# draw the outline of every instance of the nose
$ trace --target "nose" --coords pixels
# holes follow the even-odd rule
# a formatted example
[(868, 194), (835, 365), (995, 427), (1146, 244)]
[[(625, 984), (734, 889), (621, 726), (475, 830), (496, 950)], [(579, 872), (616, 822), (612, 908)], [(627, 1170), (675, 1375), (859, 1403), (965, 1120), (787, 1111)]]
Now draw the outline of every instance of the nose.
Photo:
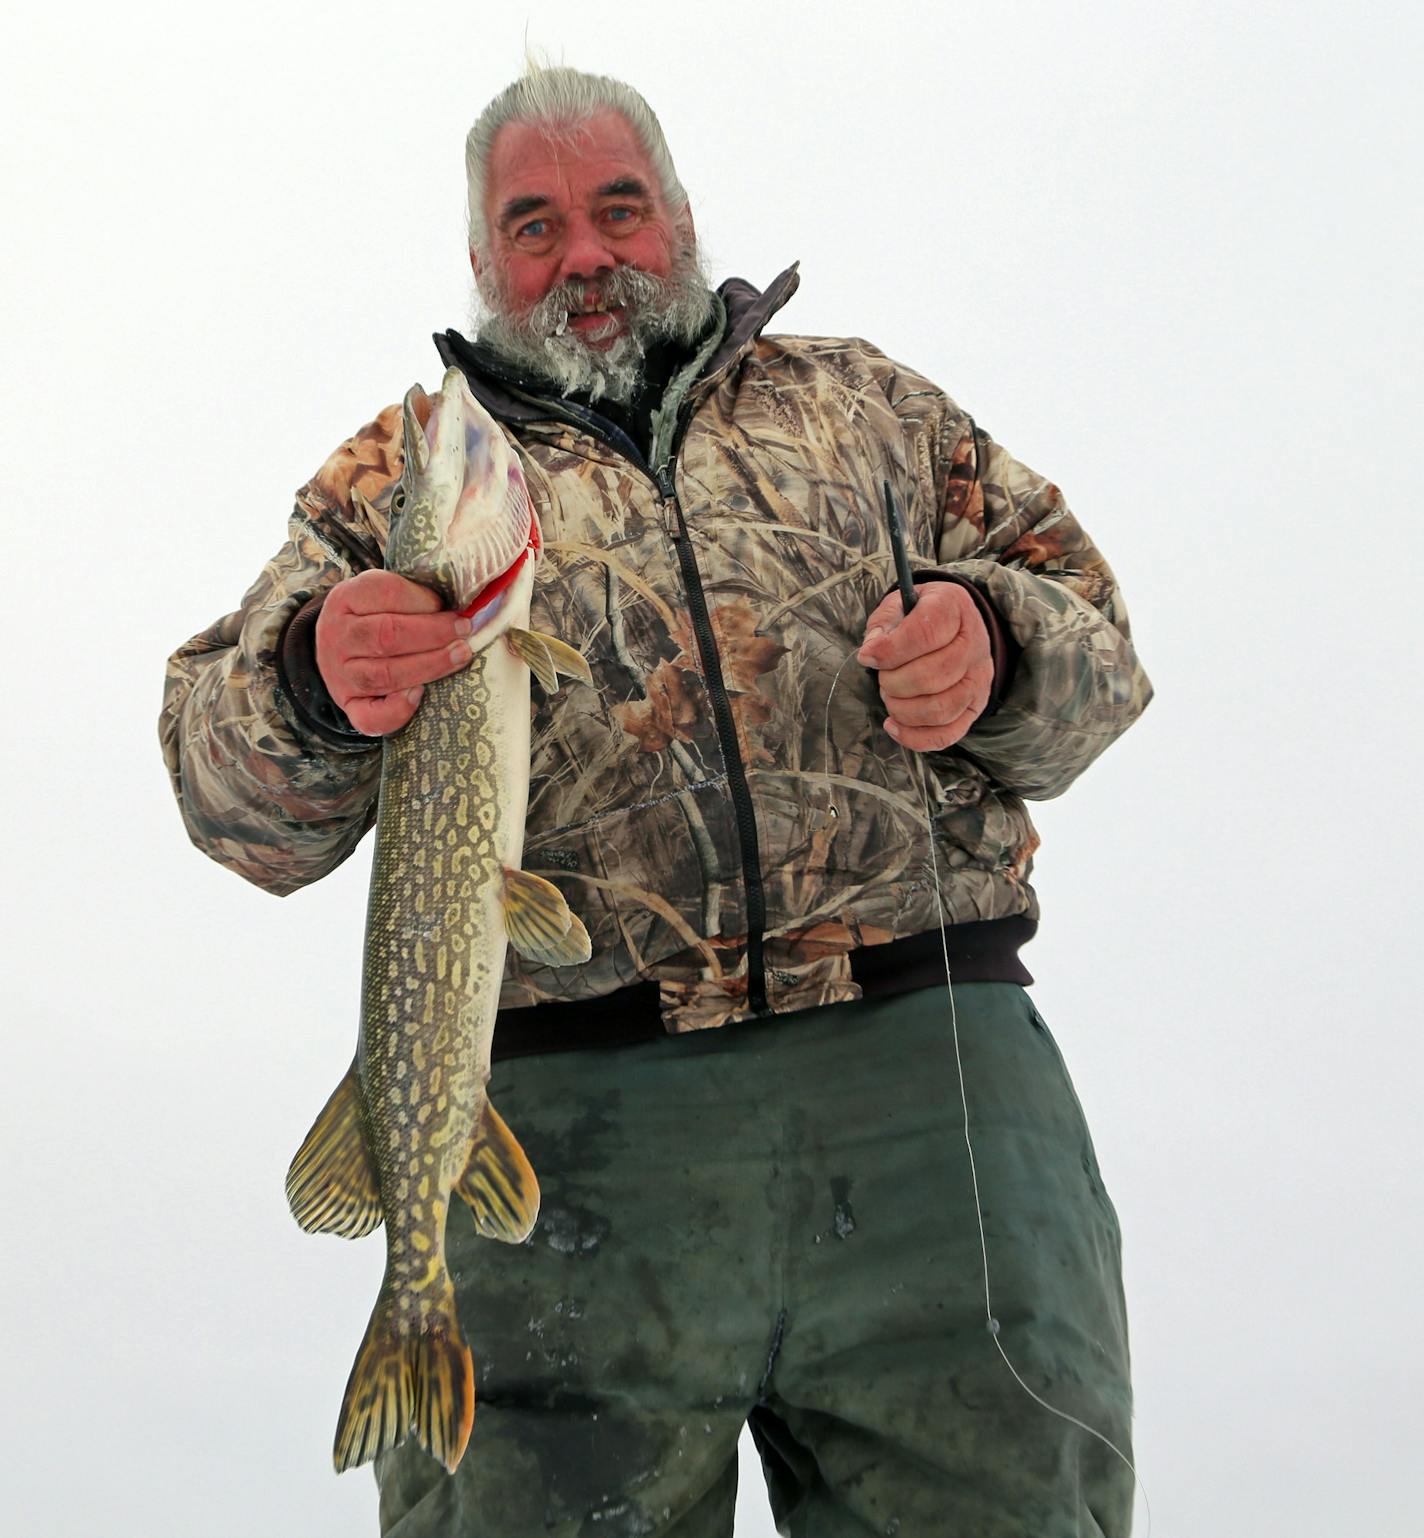
[(560, 281), (595, 278), (611, 273), (616, 264), (616, 260), (595, 222), (580, 210), (569, 220), (558, 276)]

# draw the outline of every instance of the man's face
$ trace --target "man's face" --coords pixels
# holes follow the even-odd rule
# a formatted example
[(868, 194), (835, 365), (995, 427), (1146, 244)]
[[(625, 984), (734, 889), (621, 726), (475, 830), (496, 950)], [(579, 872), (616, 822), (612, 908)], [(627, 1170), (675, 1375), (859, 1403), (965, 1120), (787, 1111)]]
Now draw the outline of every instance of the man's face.
[(673, 270), (679, 237), (663, 200), (656, 174), (629, 124), (616, 112), (604, 111), (577, 127), (566, 139), (551, 139), (538, 124), (507, 123), (495, 139), (488, 170), (485, 213), (496, 293), (515, 312), (527, 312), (559, 282), (581, 286), (585, 303), (569, 314), (568, 325), (593, 346), (606, 347), (627, 328), (627, 316), (617, 307), (606, 315), (592, 313), (605, 279), (619, 266), (628, 265), (665, 280)]
[(481, 338), (513, 359), (552, 372), (565, 388), (626, 399), (635, 385), (645, 345), (658, 335), (692, 339), (706, 322), (711, 303), (697, 260), (690, 213), (670, 216), (654, 169), (631, 127), (620, 114), (607, 109), (557, 137), (535, 123), (507, 123), (496, 137), (489, 162), (484, 209), (489, 250), (470, 254), (487, 318), (479, 327)]

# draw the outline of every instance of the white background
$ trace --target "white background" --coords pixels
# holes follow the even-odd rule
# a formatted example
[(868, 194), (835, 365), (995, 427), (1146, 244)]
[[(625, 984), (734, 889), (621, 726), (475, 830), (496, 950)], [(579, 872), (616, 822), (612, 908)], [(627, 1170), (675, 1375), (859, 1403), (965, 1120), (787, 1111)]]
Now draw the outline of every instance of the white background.
[[(440, 1), (402, 17), (394, 5), (64, 8), (7, 22), (3, 71), (4, 391), (5, 921), (0, 1527), (26, 1538), (375, 1533), (370, 1473), (331, 1475), (333, 1415), (382, 1267), (380, 1242), (346, 1247), (299, 1234), (281, 1196), (286, 1162), (351, 1052), (368, 849), (330, 879), (279, 903), (200, 858), (182, 835), (153, 732), (165, 654), (230, 607), (281, 540), (293, 491), (346, 435), (416, 380), (439, 381), (430, 331), (466, 322), (462, 135), (532, 43), (639, 85), (662, 116), (717, 279), (736, 272), (762, 285), (798, 257), (804, 284), (777, 329), (865, 336), (941, 383), (1020, 458), (1056, 480), (1121, 577), (1158, 701), (1066, 798), (1038, 809), (1044, 926), (1028, 960), (1081, 1092), (1124, 1228), (1138, 1400), (1137, 1450), (1159, 1535), (1424, 1535), (1419, 1483), (1421, 1341), (1417, 953), (1420, 506), (1411, 455), (1418, 433), (1420, 32), (1365, 6), (757, 4), (493, 7)], [(739, 1536), (772, 1532), (759, 1482), (745, 1459)]]

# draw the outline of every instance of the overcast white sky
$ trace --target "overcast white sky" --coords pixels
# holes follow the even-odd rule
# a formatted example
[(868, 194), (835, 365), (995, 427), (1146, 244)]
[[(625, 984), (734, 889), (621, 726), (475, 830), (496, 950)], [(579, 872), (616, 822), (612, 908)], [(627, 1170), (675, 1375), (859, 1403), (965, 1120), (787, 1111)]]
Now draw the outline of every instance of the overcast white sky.
[[(0, 1526), (29, 1538), (219, 1538), (265, 1532), (329, 1538), (377, 1530), (370, 1474), (331, 1475), (332, 1420), (382, 1264), (381, 1246), (320, 1243), (297, 1232), (281, 1194), (287, 1160), (351, 1052), (369, 848), (329, 880), (280, 903), (203, 859), (187, 845), (162, 772), (154, 730), (165, 654), (232, 606), (282, 537), (293, 491), (341, 439), (414, 381), (439, 382), (430, 331), (465, 322), (462, 136), (479, 107), (518, 70), (523, 39), (638, 84), (661, 114), (716, 275), (764, 282), (799, 258), (804, 280), (779, 329), (865, 336), (942, 384), (1019, 457), (1057, 481), (1120, 575), (1158, 701), (1064, 799), (1038, 808), (1043, 930), (1029, 953), (1038, 1001), (1068, 1057), (1123, 1224), (1138, 1398), (1137, 1448), (1158, 1535), (1420, 1538), (1420, 1012), (1407, 981), (1417, 954), (1420, 527), (1414, 448), (1420, 434), (1419, 27), (1376, 6), (780, 4), (428, 4), (404, 19), (389, 5), (33, 7), (8, 24), (0, 80), (4, 238), (5, 688), (4, 1264), (0, 1264)], [(753, 1467), (745, 1463), (739, 1538), (772, 1533)]]

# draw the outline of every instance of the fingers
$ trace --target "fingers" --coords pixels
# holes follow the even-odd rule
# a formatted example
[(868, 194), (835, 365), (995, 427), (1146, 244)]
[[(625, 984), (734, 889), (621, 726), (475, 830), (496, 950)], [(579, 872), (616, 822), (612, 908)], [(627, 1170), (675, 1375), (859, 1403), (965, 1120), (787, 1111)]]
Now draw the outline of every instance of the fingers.
[(318, 639), (317, 659), (319, 671), (333, 700), (357, 723), (357, 710), (364, 705), (388, 698), (399, 698), (406, 691), (448, 676), (468, 666), (474, 656), (465, 640), (457, 640), (445, 648), (393, 657), (351, 657), (323, 651)]
[(443, 608), (442, 600), (434, 591), (393, 572), (382, 570), (369, 570), (338, 583), (332, 590), (323, 606), (323, 614), (335, 609), (337, 613), (364, 614), (437, 612)]
[(951, 746), (967, 734), (979, 714), (979, 708), (968, 708), (947, 725), (932, 727), (901, 726), (892, 718), (887, 718), (885, 725), (887, 733), (897, 742), (909, 749), (920, 752), (940, 751)]
[(988, 661), (989, 653), (986, 636), (982, 655), (976, 648), (972, 637), (961, 633), (948, 645), (924, 655), (918, 656), (904, 665), (880, 670), (878, 684), (882, 696), (887, 702), (940, 692), (958, 683), (976, 662)]
[(976, 669), (951, 688), (934, 694), (885, 702), (889, 711), (885, 724), (886, 731), (895, 741), (915, 751), (935, 751), (949, 747), (968, 732), (987, 704), (992, 681), (992, 670)]
[(888, 712), (884, 728), (894, 740), (915, 751), (933, 751), (948, 747), (965, 735), (985, 708), (991, 691), (992, 670), (975, 669), (955, 686), (935, 694), (886, 702)]
[[(891, 695), (881, 686), (880, 695), (886, 705), (886, 730), (896, 741), (919, 752), (930, 752), (957, 742), (979, 718), (993, 688), (993, 662), (985, 660), (972, 663), (955, 683), (922, 694)], [(901, 666), (901, 675), (911, 670)]]
[(445, 609), (433, 614), (383, 613), (351, 616), (340, 629), (340, 644), (347, 655), (354, 657), (391, 657), (447, 649), (454, 640), (471, 633), (471, 622)]
[(958, 583), (931, 582), (915, 585), (919, 600), (908, 616), (904, 615), (899, 592), (892, 593), (876, 607), (867, 621), (866, 635), (858, 656), (863, 665), (883, 670), (897, 668), (919, 656), (948, 646), (965, 628), (966, 615), (978, 616), (973, 599)]
[(414, 713), (422, 686), (468, 666), (473, 656), (466, 641), (472, 627), (468, 620), (443, 608), (438, 594), (390, 571), (369, 571), (338, 584), (327, 597), (316, 624), (316, 664), (329, 693), (357, 729), (371, 735), (385, 735), (405, 725)]
[(865, 639), (867, 645), (874, 630), (888, 631), (900, 623), (903, 617), (903, 607), (900, 592), (896, 590), (886, 595), (868, 617), (866, 622)]
[[(983, 711), (992, 691), (994, 671), (987, 643), (981, 656), (971, 639), (962, 637), (948, 648), (888, 673), (880, 673), (880, 691), (887, 710), (886, 731), (896, 741), (915, 751), (941, 751), (963, 738)], [(927, 685), (917, 692), (913, 687), (918, 681)]]
[(886, 731), (894, 740), (915, 751), (937, 751), (953, 745), (968, 732), (989, 701), (993, 679), (992, 650), (988, 631), (970, 592), (958, 583), (916, 583), (918, 602), (906, 616), (898, 591), (887, 596), (870, 615), (858, 660), (878, 671), (878, 687), (887, 710)]
[[(448, 648), (396, 657), (358, 657), (345, 659), (339, 666), (340, 685), (354, 698), (374, 698), (390, 694), (445, 677), (468, 665), (473, 656), (467, 644), (457, 643)], [(347, 704), (333, 693), (345, 710)]]
[(990, 678), (969, 675), (950, 688), (935, 693), (886, 701), (889, 718), (901, 726), (938, 728), (953, 722), (967, 709), (982, 710), (988, 701)]
[(401, 693), (374, 698), (351, 700), (344, 708), (354, 727), (359, 731), (371, 736), (384, 736), (399, 730), (407, 724), (413, 716), (423, 694), (423, 689), (417, 686)]

